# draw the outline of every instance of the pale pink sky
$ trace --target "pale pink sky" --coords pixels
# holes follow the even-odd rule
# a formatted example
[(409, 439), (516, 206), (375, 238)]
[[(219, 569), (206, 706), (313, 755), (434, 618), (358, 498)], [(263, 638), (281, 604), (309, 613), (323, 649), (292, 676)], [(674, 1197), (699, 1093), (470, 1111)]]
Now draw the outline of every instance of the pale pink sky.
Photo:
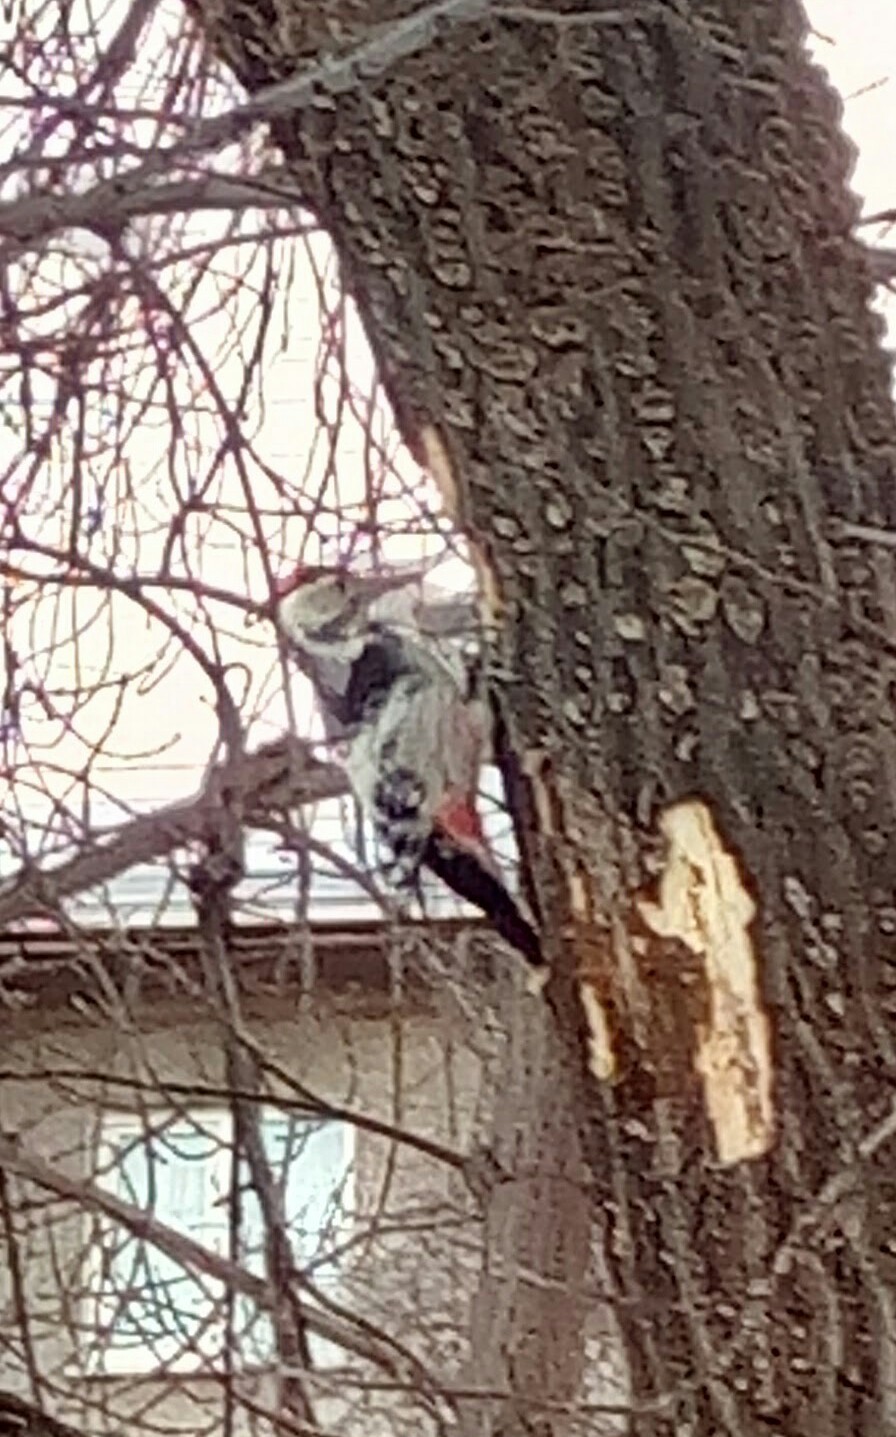
[[(813, 0), (806, 6), (813, 28), (832, 42), (816, 37), (812, 46), (815, 58), (828, 72), (844, 100), (844, 127), (859, 149), (852, 182), (855, 191), (862, 197), (866, 214), (896, 206), (896, 160), (893, 153), (896, 136), (896, 0), (859, 0), (851, 5), (844, 0)], [(896, 316), (896, 300), (882, 296), (881, 304), (889, 319), (892, 333)], [(888, 244), (896, 244), (896, 225), (889, 237), (881, 231), (868, 231), (868, 238), (883, 238)]]

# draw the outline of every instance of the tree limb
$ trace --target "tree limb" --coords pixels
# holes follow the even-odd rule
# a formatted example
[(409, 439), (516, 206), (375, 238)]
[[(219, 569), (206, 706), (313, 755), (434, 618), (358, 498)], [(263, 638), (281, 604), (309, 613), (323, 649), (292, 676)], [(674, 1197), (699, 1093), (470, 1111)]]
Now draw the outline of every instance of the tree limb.
[[(346, 92), (391, 68), (396, 62), (429, 46), (442, 25), (476, 19), (489, 11), (491, 0), (437, 0), (406, 17), (378, 29), (371, 40), (336, 58), (330, 58), (305, 66), (285, 81), (269, 86), (242, 104), (222, 114), (190, 124), (183, 138), (171, 146), (159, 147), (130, 171), (93, 186), (82, 194), (51, 193), (0, 205), (0, 232), (21, 245), (32, 246), (57, 231), (75, 226), (111, 226), (135, 215), (155, 212), (147, 207), (156, 177), (168, 173), (189, 156), (212, 152), (248, 134), (256, 126), (311, 104), (320, 92), (336, 96)], [(192, 180), (161, 188), (168, 193), (196, 185)]]
[(896, 248), (885, 246), (865, 246), (865, 251), (868, 264), (875, 283), (887, 286), (891, 286), (896, 280)]
[(36, 1404), (9, 1390), (0, 1389), (0, 1437), (86, 1437), (83, 1431), (57, 1419), (39, 1408)]
[(252, 207), (288, 206), (302, 203), (295, 181), (285, 167), (273, 166), (252, 177), (232, 177), (214, 172), (200, 174), (166, 183), (148, 181), (134, 185), (128, 176), (117, 182), (95, 186), (83, 193), (60, 196), (44, 193), (29, 195), (0, 206), (0, 232), (15, 240), (32, 243), (62, 229), (76, 227), (93, 228), (102, 233), (143, 216), (194, 212), (198, 210), (240, 210)]
[(287, 734), (279, 740), (245, 756), (234, 765), (225, 763), (213, 769), (198, 796), (140, 816), (108, 833), (88, 848), (52, 869), (37, 869), (26, 865), (0, 886), (0, 928), (20, 919), (57, 909), (63, 900), (110, 880), (131, 867), (167, 855), (173, 849), (215, 833), (219, 824), (225, 794), (240, 801), (248, 827), (276, 827), (275, 817), (296, 806), (342, 795), (349, 785), (340, 767), (316, 760), (308, 744)]
[[(272, 1312), (278, 1298), (267, 1281), (158, 1220), (154, 1215), (105, 1191), (94, 1183), (69, 1177), (52, 1164), (32, 1153), (15, 1136), (0, 1133), (0, 1168), (86, 1210), (92, 1210), (122, 1225), (135, 1237), (149, 1243), (189, 1271), (197, 1271), (256, 1302), (264, 1311)], [(363, 1333), (348, 1319), (341, 1320), (325, 1312), (305, 1309), (307, 1324), (312, 1331), (352, 1353), (384, 1368), (395, 1376), (410, 1375), (419, 1381), (422, 1369), (395, 1348), (389, 1339), (373, 1337), (367, 1324)]]

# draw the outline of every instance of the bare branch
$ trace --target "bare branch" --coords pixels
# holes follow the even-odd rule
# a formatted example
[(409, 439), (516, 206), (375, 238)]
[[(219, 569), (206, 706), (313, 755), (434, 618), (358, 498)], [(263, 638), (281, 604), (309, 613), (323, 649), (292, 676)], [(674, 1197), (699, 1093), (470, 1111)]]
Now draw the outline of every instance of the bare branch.
[(887, 286), (891, 286), (896, 278), (896, 248), (885, 246), (865, 246), (866, 259), (875, 283)]
[(132, 184), (129, 177), (107, 187), (96, 187), (85, 192), (62, 197), (52, 194), (30, 195), (0, 206), (0, 233), (23, 244), (32, 244), (61, 229), (80, 227), (91, 229), (104, 236), (138, 217), (171, 214), (187, 214), (199, 210), (234, 210), (302, 204), (302, 196), (288, 170), (284, 167), (272, 166), (254, 176), (236, 177), (210, 172), (170, 183), (147, 183), (142, 186)]
[[(265, 88), (249, 100), (214, 118), (189, 122), (181, 139), (147, 154), (141, 163), (110, 181), (96, 184), (81, 194), (50, 194), (0, 206), (0, 232), (21, 245), (32, 246), (56, 231), (80, 225), (90, 228), (117, 224), (135, 214), (159, 212), (151, 202), (152, 182), (189, 158), (215, 151), (245, 136), (257, 126), (307, 106), (321, 92), (337, 96), (383, 73), (400, 60), (430, 45), (442, 25), (477, 19), (493, 8), (489, 0), (437, 0), (401, 20), (382, 27), (375, 37), (339, 58), (308, 66), (287, 80)], [(183, 208), (184, 187), (176, 185), (181, 195), (174, 207)], [(162, 211), (171, 204), (171, 192), (162, 200)]]
[[(154, 1215), (105, 1191), (96, 1184), (71, 1178), (26, 1148), (18, 1139), (8, 1134), (0, 1134), (0, 1168), (77, 1205), (80, 1209), (96, 1212), (120, 1224), (136, 1237), (150, 1243), (186, 1269), (196, 1271), (251, 1299), (267, 1312), (273, 1309), (277, 1297), (268, 1282), (158, 1220)], [(336, 1343), (358, 1356), (376, 1363), (395, 1375), (408, 1372), (408, 1364), (400, 1360), (394, 1347), (387, 1339), (377, 1342), (369, 1332), (360, 1337), (351, 1322), (338, 1320), (325, 1313), (307, 1309), (308, 1327), (325, 1339)], [(422, 1370), (419, 1366), (413, 1375), (418, 1379)]]
[(220, 820), (223, 792), (242, 805), (248, 826), (277, 828), (285, 810), (346, 793), (347, 783), (342, 769), (315, 759), (307, 743), (285, 735), (283, 739), (245, 756), (236, 763), (215, 767), (202, 791), (192, 800), (163, 807), (154, 813), (139, 817), (102, 837), (68, 861), (48, 870), (24, 869), (0, 886), (0, 927), (37, 913), (57, 909), (64, 899), (105, 882), (135, 865), (169, 854), (174, 848), (201, 840), (214, 831)]
[(85, 1437), (84, 1431), (56, 1418), (19, 1394), (6, 1390), (0, 1390), (0, 1432), (5, 1437)]

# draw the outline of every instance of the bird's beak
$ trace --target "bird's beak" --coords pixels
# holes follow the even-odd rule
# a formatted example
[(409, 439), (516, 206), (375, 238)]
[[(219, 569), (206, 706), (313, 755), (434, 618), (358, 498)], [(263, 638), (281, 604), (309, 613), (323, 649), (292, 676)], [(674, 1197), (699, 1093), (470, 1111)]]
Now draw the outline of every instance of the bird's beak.
[[(380, 571), (364, 575), (352, 575), (350, 593), (355, 605), (361, 608), (366, 608), (388, 593), (421, 581), (425, 575), (425, 570), (416, 566), (406, 568)], [(245, 614), (244, 627), (248, 628), (264, 620), (275, 621), (278, 601), (276, 596), (268, 602), (256, 605)]]
[(411, 569), (384, 571), (366, 575), (354, 576), (353, 581), (356, 599), (365, 607), (371, 605), (386, 594), (408, 586), (423, 579), (423, 571), (416, 567)]

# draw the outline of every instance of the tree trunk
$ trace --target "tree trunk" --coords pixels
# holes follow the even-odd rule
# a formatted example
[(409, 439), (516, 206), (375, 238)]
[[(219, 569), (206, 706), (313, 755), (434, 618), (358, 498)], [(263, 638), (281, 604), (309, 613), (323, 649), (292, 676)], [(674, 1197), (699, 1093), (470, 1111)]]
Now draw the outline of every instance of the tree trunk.
[[(632, 1380), (631, 1431), (643, 1436), (896, 1434), (896, 1199), (893, 996), (896, 950), (896, 552), (873, 535), (896, 526), (893, 407), (867, 265), (850, 232), (856, 217), (835, 98), (802, 53), (803, 16), (790, 0), (692, 0), (689, 5), (507, 6), (448, 0), (408, 21), (403, 1), (296, 3), (277, 18), (266, 0), (224, 4), (204, 19), (218, 48), (250, 90), (370, 41), (395, 44), (392, 64), (356, 66), (352, 86), (327, 94), (275, 131), (314, 209), (335, 238), (405, 436), (451, 490), (458, 521), (475, 540), (503, 619), (500, 702), (531, 817), (521, 832), (556, 970), (544, 1011), (544, 1063), (529, 1066), (525, 1110), (539, 1116), (527, 1183), (491, 1189), (503, 1229), (520, 1218), (542, 1174), (584, 1162), (563, 1270), (583, 1261), (580, 1203), (606, 1228), (610, 1286)], [(494, 1407), (479, 1430), (571, 1432), (570, 1416)], [(538, 1376), (544, 1397), (569, 1402), (581, 1374), (573, 1357), (564, 1373)], [(494, 1380), (516, 1381), (504, 1332), (482, 1356)], [(503, 1304), (504, 1324), (530, 1322), (525, 1304)]]

